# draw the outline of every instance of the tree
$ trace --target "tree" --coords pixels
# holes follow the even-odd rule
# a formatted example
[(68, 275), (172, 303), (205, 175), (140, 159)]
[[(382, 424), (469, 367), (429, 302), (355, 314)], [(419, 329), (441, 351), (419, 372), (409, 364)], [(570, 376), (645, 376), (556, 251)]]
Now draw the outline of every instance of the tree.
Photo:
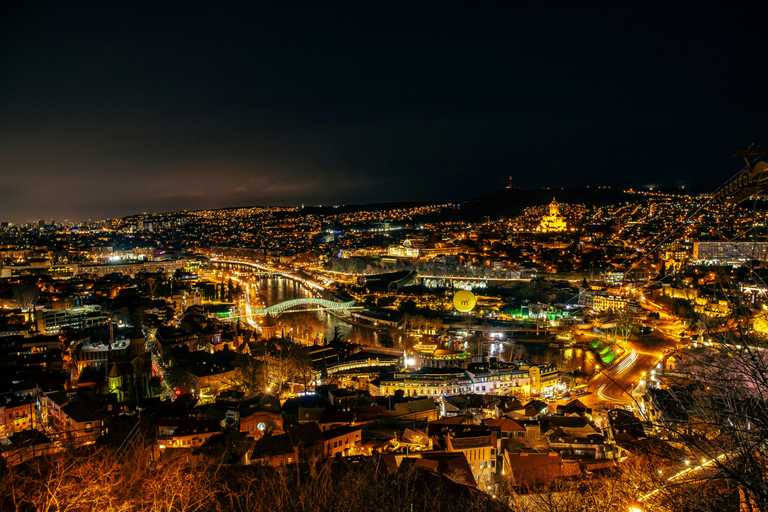
[(474, 334), (466, 338), (467, 347), (467, 351), (470, 355), (474, 355), (478, 356), (482, 354), (481, 353), (483, 342), (482, 336), (478, 334)]
[(335, 325), (333, 331), (333, 337), (331, 341), (331, 343), (336, 343), (341, 342), (343, 341), (343, 337), (341, 334), (341, 326), (337, 325)]
[(317, 372), (313, 369), (313, 363), (309, 348), (301, 346), (294, 346), (291, 350), (291, 355), (295, 369), (296, 376), (302, 383), (306, 392), (310, 384), (310, 383), (315, 384)]
[(40, 289), (34, 284), (28, 283), (25, 283), (14, 286), (13, 291), (14, 297), (21, 307), (23, 311), (27, 312), (31, 321), (32, 319), (32, 314), (35, 306), (40, 295)]
[(308, 510), (336, 510), (343, 501), (343, 510), (353, 512), (384, 511), (388, 510), (426, 512), (457, 510), (468, 512), (499, 512), (509, 509), (505, 504), (483, 493), (414, 467), (391, 474), (383, 462), (373, 461), (363, 464), (350, 464), (345, 460), (329, 460), (306, 471), (300, 466), (277, 468), (252, 465), (247, 468), (228, 465), (234, 453), (241, 453), (246, 446), (243, 438), (231, 431), (217, 437), (220, 445), (207, 445), (193, 468), (186, 452), (176, 455), (166, 449), (158, 460), (142, 439), (121, 449), (106, 446), (73, 452), (65, 452), (49, 459), (39, 457), (24, 465), (0, 472), (0, 509), (12, 511), (45, 510), (84, 510), (273, 512)]
[(151, 277), (147, 279), (148, 290), (150, 295), (150, 299), (153, 300), (160, 288), (160, 284), (156, 279)]
[(282, 338), (272, 337), (268, 342), (266, 360), (268, 375), (268, 384), (274, 384), (278, 392), (295, 376), (295, 362), (290, 353), (290, 342)]
[(197, 379), (191, 374), (185, 371), (175, 364), (172, 364), (166, 371), (166, 377), (171, 388), (185, 394), (194, 394), (198, 391), (197, 386)]
[(232, 384), (245, 393), (245, 398), (249, 398), (259, 393), (263, 390), (265, 382), (264, 369), (264, 363), (255, 359), (249, 355), (245, 354), (239, 354), (235, 359), (233, 363), (237, 371), (236, 382)]
[(386, 331), (379, 332), (379, 342), (380, 346), (387, 348), (394, 348), (394, 341), (390, 333)]
[(680, 375), (679, 385), (656, 392), (661, 410), (657, 417), (657, 429), (686, 446), (695, 465), (690, 474), (677, 480), (675, 484), (703, 482), (710, 486), (718, 482), (737, 490), (742, 495), (746, 510), (768, 510), (768, 401), (768, 356), (761, 347), (761, 341), (738, 327), (732, 332), (718, 330), (707, 335), (713, 339), (713, 346), (690, 350), (685, 356), (687, 361), (675, 369), (675, 374)]
[(674, 470), (668, 467), (669, 460), (657, 454), (639, 454), (630, 457), (610, 472), (582, 473), (575, 478), (568, 478), (552, 476), (540, 481), (525, 479), (530, 486), (512, 486), (509, 475), (500, 479), (499, 492), (508, 502), (512, 510), (523, 512), (562, 512), (594, 510), (627, 510), (629, 503), (635, 502), (651, 490), (660, 489), (652, 498), (643, 501), (642, 509), (651, 512), (691, 512), (705, 510), (735, 510), (732, 492), (718, 482), (687, 483), (665, 486)]

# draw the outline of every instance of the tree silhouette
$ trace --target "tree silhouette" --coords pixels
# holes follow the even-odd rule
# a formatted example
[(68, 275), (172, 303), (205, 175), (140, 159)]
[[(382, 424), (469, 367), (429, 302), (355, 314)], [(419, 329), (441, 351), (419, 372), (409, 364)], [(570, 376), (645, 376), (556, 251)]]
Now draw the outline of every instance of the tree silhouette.
[(29, 319), (32, 320), (32, 313), (40, 295), (40, 289), (35, 284), (27, 283), (17, 285), (13, 289), (14, 297), (21, 307), (23, 311), (27, 312), (29, 315)]

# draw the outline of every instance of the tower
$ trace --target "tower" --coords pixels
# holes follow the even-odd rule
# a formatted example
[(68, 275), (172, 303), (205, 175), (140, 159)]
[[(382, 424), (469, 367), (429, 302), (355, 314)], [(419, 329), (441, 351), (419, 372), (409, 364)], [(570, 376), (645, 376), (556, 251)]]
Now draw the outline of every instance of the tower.
[(567, 226), (565, 220), (559, 215), (559, 205), (554, 197), (549, 206), (549, 214), (543, 216), (537, 231), (546, 233), (553, 232), (561, 232), (566, 230)]
[(559, 204), (557, 203), (555, 198), (553, 196), (553, 201), (550, 203), (549, 208), (549, 215), (555, 217), (559, 216)]
[(110, 393), (116, 393), (118, 397), (118, 402), (121, 402), (123, 398), (123, 380), (122, 375), (120, 371), (114, 362), (108, 376), (108, 388)]

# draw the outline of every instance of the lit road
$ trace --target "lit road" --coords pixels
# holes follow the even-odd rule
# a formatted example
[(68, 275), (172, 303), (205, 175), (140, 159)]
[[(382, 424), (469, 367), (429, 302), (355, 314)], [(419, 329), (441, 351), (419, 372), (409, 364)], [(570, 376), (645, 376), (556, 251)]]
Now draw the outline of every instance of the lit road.
[(611, 407), (621, 404), (630, 404), (634, 403), (629, 393), (645, 374), (649, 374), (663, 356), (666, 350), (674, 349), (679, 341), (677, 334), (682, 327), (678, 321), (667, 321), (661, 320), (651, 334), (632, 338), (628, 345), (628, 350), (612, 365), (596, 374), (588, 381), (588, 394), (579, 399), (589, 406), (606, 406)]

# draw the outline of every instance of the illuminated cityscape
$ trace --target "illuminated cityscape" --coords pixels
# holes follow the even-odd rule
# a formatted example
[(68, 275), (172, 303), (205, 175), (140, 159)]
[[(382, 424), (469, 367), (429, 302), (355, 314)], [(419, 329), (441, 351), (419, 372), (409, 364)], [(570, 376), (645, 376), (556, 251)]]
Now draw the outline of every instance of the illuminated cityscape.
[(220, 7), (192, 2), (183, 12), (168, 8), (15, 6), (4, 24), (4, 117), (0, 124), (0, 444), (0, 510), (395, 511), (768, 511), (768, 202), (768, 150), (752, 141), (764, 130), (754, 108), (763, 98), (765, 70), (730, 76), (760, 58), (763, 8), (607, 6), (590, 16), (571, 8), (558, 9), (368, 5), (370, 11), (317, 5)]

